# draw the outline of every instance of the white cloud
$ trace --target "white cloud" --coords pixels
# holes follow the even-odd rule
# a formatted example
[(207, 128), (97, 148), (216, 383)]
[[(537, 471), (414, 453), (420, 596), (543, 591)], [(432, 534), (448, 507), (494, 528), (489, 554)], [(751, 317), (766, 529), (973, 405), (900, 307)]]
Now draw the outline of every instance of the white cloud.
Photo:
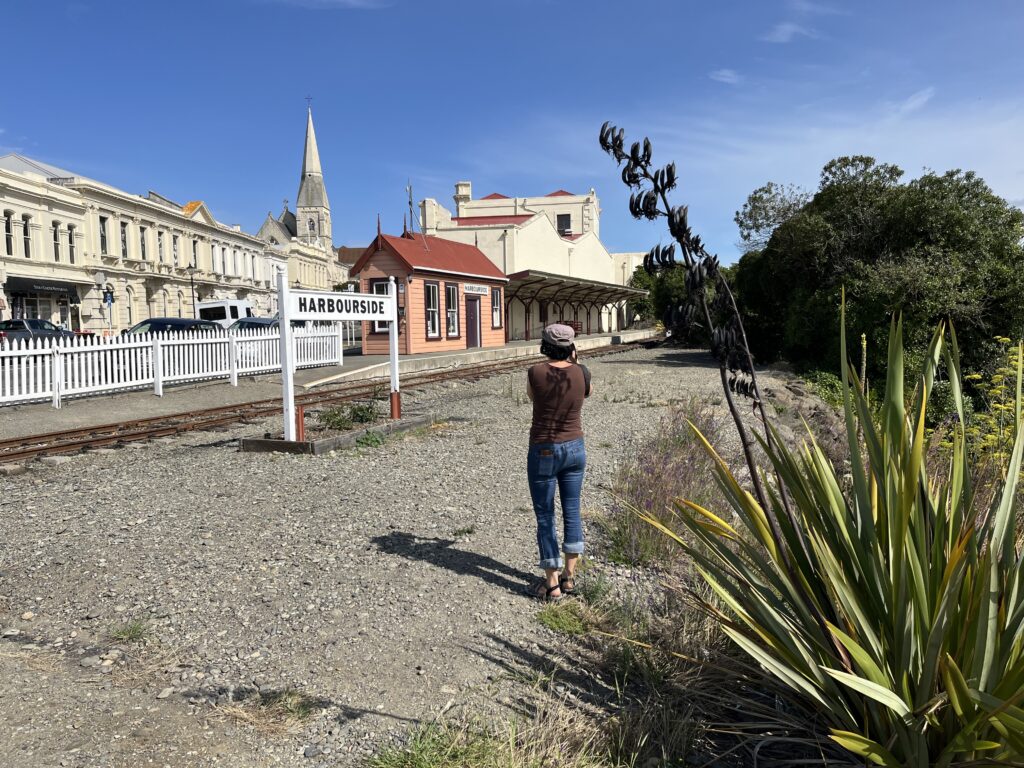
[(897, 115), (903, 116), (911, 114), (918, 111), (926, 105), (932, 98), (937, 90), (933, 86), (929, 86), (914, 93), (897, 105), (895, 111)]
[(732, 85), (738, 84), (742, 78), (735, 70), (729, 69), (719, 69), (709, 73), (709, 78), (715, 81)]
[(818, 34), (815, 30), (792, 22), (782, 22), (777, 24), (769, 31), (762, 35), (760, 39), (767, 42), (783, 44), (789, 43), (798, 37), (817, 38)]

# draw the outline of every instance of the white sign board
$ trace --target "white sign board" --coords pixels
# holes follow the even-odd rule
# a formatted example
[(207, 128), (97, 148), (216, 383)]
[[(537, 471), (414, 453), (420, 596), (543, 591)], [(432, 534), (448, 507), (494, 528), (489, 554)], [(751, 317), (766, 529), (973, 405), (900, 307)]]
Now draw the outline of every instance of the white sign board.
[[(392, 321), (397, 319), (397, 292), (394, 278), (389, 278), (388, 294), (371, 294), (290, 290), (287, 281), (287, 274), (282, 269), (277, 276), (282, 375), (284, 434), (286, 440), (296, 441), (294, 383), (295, 361), (291, 320), (307, 320), (327, 322), (354, 321)], [(389, 347), (392, 413), (395, 419), (400, 412), (397, 321), (389, 324)]]
[(288, 315), (291, 320), (308, 320), (325, 322), (346, 321), (375, 321), (382, 322), (394, 320), (394, 300), (388, 295), (376, 294), (305, 291), (294, 290), (289, 292), (289, 302)]
[(488, 295), (489, 291), (488, 286), (475, 284), (464, 284), (464, 293), (469, 294), (484, 295)]

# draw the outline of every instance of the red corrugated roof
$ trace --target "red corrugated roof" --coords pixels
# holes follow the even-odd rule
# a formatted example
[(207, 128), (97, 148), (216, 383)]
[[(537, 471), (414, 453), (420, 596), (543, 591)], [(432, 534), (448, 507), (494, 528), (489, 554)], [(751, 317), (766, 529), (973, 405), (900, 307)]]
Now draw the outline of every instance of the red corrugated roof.
[(381, 234), (370, 245), (350, 271), (355, 274), (362, 270), (367, 262), (379, 248), (390, 250), (411, 270), (417, 269), (455, 273), (493, 279), (504, 280), (506, 276), (477, 247), (428, 235), (414, 234), (406, 237)]
[(561, 196), (575, 196), (574, 194), (563, 189), (560, 189), (546, 195), (546, 196), (550, 197)]
[(494, 192), (480, 199), (486, 200), (499, 199), (509, 199), (508, 196), (504, 195), (500, 193)]
[(577, 234), (561, 235), (563, 239), (574, 241), (581, 237), (582, 237), (582, 233)]
[(479, 226), (495, 224), (520, 224), (534, 217), (536, 214), (510, 215), (477, 216), (467, 217), (469, 216), (455, 217), (452, 220), (459, 226)]

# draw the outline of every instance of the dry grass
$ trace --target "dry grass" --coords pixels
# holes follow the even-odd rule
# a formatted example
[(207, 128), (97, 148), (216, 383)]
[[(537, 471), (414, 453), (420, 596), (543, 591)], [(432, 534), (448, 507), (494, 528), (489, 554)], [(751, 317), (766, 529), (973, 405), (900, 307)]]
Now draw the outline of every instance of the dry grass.
[(20, 650), (0, 650), (0, 659), (19, 663), (28, 669), (33, 671), (51, 673), (57, 671), (60, 666), (60, 658), (51, 652), (39, 650)]
[(457, 721), (430, 724), (414, 732), (405, 746), (387, 749), (372, 758), (368, 763), (369, 768), (546, 768), (553, 765), (562, 768), (608, 768), (609, 764), (602, 748), (603, 734), (594, 722), (563, 704), (553, 702), (528, 723), (516, 720), (499, 727), (486, 726), (474, 721)]
[(629, 565), (658, 565), (679, 559), (680, 549), (669, 538), (640, 518), (640, 513), (661, 520), (667, 527), (676, 528), (677, 520), (673, 502), (680, 497), (714, 508), (724, 502), (713, 477), (711, 460), (689, 426), (691, 421), (712, 444), (721, 445), (722, 419), (716, 410), (705, 401), (694, 399), (687, 403), (673, 407), (663, 419), (655, 436), (632, 455), (626, 457), (613, 482), (614, 501), (607, 514), (594, 518), (604, 536), (605, 553), (610, 560)]
[(294, 689), (283, 690), (265, 693), (255, 693), (243, 699), (228, 704), (215, 706), (215, 713), (224, 718), (250, 727), (262, 734), (271, 735), (283, 735), (294, 732), (297, 728), (316, 714), (324, 705), (318, 700)]
[(154, 642), (150, 642), (138, 652), (124, 657), (125, 664), (115, 667), (111, 674), (112, 681), (119, 686), (140, 687), (162, 678), (169, 671), (178, 666), (184, 655), (184, 649), (178, 648), (166, 647)]

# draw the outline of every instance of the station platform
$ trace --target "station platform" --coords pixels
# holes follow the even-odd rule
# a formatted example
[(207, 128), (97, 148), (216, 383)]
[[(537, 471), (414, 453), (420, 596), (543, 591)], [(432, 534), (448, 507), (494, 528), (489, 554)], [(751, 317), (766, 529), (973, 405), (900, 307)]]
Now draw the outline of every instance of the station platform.
[[(154, 396), (152, 388), (66, 399), (62, 408), (56, 409), (48, 402), (23, 404), (0, 407), (0, 438), (11, 438), (173, 414), (272, 398), (281, 398), (282, 384), (280, 374), (240, 377), (237, 388), (222, 380), (165, 386), (163, 397)], [(400, 360), (400, 376), (435, 370), (454, 369), (465, 365), (531, 356), (539, 353), (539, 340), (512, 342), (504, 347), (472, 350), (437, 355), (429, 354), (403, 356)], [(387, 356), (363, 356), (355, 346), (345, 351), (342, 365), (297, 370), (294, 380), (298, 391), (309, 391), (319, 386), (385, 377), (390, 374)], [(656, 332), (651, 329), (582, 336), (577, 339), (577, 347), (584, 358), (587, 350), (616, 344), (640, 341), (655, 336)]]

